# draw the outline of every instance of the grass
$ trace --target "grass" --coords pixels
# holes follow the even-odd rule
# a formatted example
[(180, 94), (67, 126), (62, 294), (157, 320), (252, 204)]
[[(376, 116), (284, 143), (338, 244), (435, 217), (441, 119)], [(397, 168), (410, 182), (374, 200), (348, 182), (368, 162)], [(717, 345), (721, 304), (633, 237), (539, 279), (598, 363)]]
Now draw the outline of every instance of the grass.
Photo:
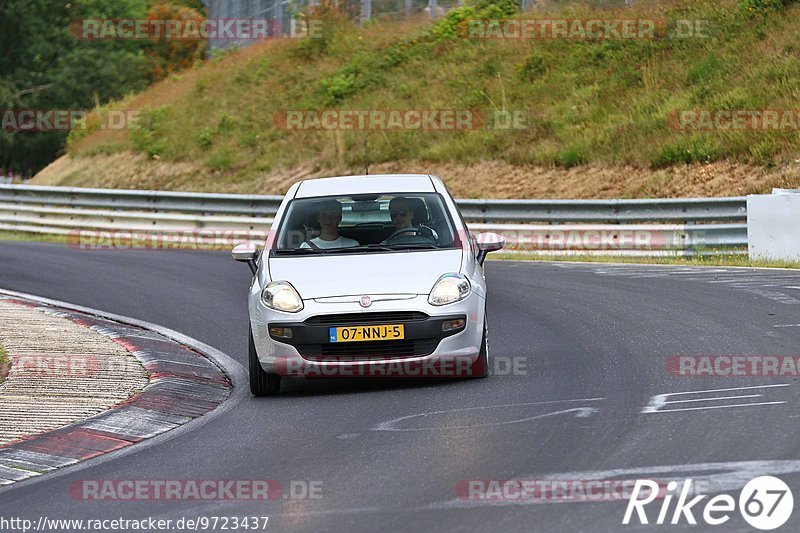
[(67, 239), (66, 236), (60, 235), (44, 234), (21, 232), (16, 231), (0, 230), (0, 241), (6, 240), (6, 241), (29, 242), (47, 242), (66, 243)]
[(721, 266), (767, 268), (800, 269), (800, 261), (776, 261), (752, 260), (746, 255), (720, 253), (715, 255), (689, 256), (639, 257), (616, 255), (543, 255), (519, 253), (511, 254), (495, 253), (488, 256), (491, 260), (517, 260), (563, 262), (621, 263), (634, 264), (705, 266)]
[(1, 342), (0, 344), (0, 383), (2, 383), (6, 378), (9, 372), (11, 365), (10, 360), (7, 356), (4, 348)]
[[(311, 174), (322, 168), (362, 169), (365, 137), (373, 164), (404, 161), (475, 163), (488, 160), (565, 169), (593, 165), (623, 165), (652, 170), (722, 160), (769, 167), (795, 161), (800, 151), (798, 131), (679, 131), (667, 125), (670, 114), (683, 109), (795, 109), (800, 95), (800, 33), (797, 28), (800, 6), (763, 8), (770, 3), (752, 0), (678, 0), (659, 7), (645, 6), (600, 13), (579, 7), (559, 7), (547, 17), (659, 18), (674, 26), (677, 20), (706, 20), (708, 38), (609, 39), (605, 40), (479, 40), (466, 37), (466, 21), (488, 11), (459, 8), (440, 21), (378, 22), (361, 27), (342, 21), (326, 23), (323, 38), (272, 41), (227, 54), (106, 108), (140, 110), (140, 129), (129, 132), (102, 130), (72, 133), (67, 150), (72, 157), (134, 152), (162, 162), (198, 164), (219, 190), (256, 180), (277, 169), (305, 168)], [(469, 131), (348, 131), (286, 130), (277, 126), (274, 118), (287, 110), (359, 110), (448, 109), (479, 110), (491, 125), (497, 113), (520, 111), (527, 119), (527, 129), (480, 128)], [(782, 186), (800, 186), (797, 175)], [(169, 189), (173, 184), (166, 177), (161, 185)]]

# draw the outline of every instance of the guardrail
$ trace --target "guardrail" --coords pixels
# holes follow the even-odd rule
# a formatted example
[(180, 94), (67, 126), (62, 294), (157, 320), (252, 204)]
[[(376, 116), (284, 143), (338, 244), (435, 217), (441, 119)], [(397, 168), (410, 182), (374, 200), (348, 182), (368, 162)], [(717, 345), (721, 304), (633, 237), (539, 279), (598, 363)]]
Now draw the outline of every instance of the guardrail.
[[(456, 200), (471, 230), (500, 232), (506, 236), (510, 249), (546, 254), (569, 252), (648, 255), (712, 253), (721, 250), (734, 253), (747, 251), (746, 197), (685, 199), (529, 200), (462, 199)], [(190, 232), (222, 246), (266, 234), (283, 196), (223, 194), (8, 185), (0, 185), (0, 230), (68, 235), (78, 238), (100, 232), (110, 232), (116, 239), (125, 234), (143, 236), (150, 244), (159, 234), (170, 240), (178, 233)]]
[(746, 197), (724, 197), (720, 198), (676, 199), (621, 199), (599, 200), (527, 200), (465, 199), (457, 201), (464, 217), (469, 220), (480, 220), (484, 222), (547, 222), (551, 223), (584, 222), (634, 223), (643, 222), (682, 222), (689, 223), (746, 221)]
[(94, 207), (121, 210), (156, 211), (169, 211), (189, 213), (197, 213), (243, 215), (254, 217), (273, 216), (282, 200), (282, 196), (221, 194), (157, 191), (102, 189), (46, 186), (0, 185), (0, 202), (7, 203), (78, 207)]

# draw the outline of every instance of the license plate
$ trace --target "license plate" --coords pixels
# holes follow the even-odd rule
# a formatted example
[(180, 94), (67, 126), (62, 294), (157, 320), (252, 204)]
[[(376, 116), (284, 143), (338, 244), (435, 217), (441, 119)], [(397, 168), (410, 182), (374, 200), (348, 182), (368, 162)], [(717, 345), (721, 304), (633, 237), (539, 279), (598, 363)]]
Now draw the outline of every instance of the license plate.
[(404, 339), (404, 325), (380, 325), (358, 326), (336, 327), (329, 328), (329, 332), (330, 342), (346, 342), (369, 341), (397, 340)]

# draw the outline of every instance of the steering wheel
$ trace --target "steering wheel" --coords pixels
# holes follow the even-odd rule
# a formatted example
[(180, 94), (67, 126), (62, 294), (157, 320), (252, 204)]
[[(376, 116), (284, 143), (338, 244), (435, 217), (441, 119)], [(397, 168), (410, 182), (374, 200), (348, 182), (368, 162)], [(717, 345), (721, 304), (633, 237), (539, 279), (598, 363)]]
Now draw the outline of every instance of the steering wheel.
[(402, 235), (407, 234), (414, 234), (433, 242), (433, 240), (428, 237), (420, 227), (409, 227), (407, 228), (402, 228), (396, 231), (386, 239), (383, 242), (386, 244), (391, 244), (391, 241)]
[(428, 238), (434, 242), (438, 242), (439, 236), (437, 232), (430, 226), (425, 224), (420, 224), (419, 228), (422, 232), (422, 236)]

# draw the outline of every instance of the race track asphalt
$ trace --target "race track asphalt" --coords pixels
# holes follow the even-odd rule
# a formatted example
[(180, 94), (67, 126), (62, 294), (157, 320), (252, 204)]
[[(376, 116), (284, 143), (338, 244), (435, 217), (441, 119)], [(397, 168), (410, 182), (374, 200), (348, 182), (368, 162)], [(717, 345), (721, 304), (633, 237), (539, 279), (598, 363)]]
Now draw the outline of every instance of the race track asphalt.
[[(490, 352), (496, 361), (495, 375), (485, 380), (285, 380), (284, 393), (274, 398), (244, 398), (235, 408), (199, 427), (160, 444), (98, 462), (91, 467), (0, 490), (0, 517), (171, 519), (223, 516), (269, 516), (270, 531), (586, 531), (649, 530), (655, 526), (621, 526), (627, 501), (477, 501), (459, 497), (456, 488), (462, 480), (698, 479), (710, 490), (738, 495), (742, 484), (756, 475), (776, 473), (800, 496), (800, 389), (796, 377), (689, 377), (672, 375), (666, 367), (670, 355), (800, 355), (800, 273), (776, 270), (489, 261), (486, 268), (489, 286)], [(61, 300), (159, 324), (209, 344), (247, 366), (247, 313), (245, 301), (250, 271), (223, 252), (143, 251), (79, 251), (60, 244), (0, 242), (0, 287)], [(272, 479), (287, 487), (292, 480), (321, 483), (323, 498), (264, 501), (79, 501), (69, 494), (70, 483), (85, 479), (208, 480)], [(752, 530), (736, 512), (725, 526), (692, 529)], [(785, 529), (800, 530), (800, 511), (796, 510)], [(659, 503), (647, 508), (651, 522), (656, 518)], [(654, 401), (661, 407), (645, 412)], [(652, 397), (683, 392), (689, 395)]]

